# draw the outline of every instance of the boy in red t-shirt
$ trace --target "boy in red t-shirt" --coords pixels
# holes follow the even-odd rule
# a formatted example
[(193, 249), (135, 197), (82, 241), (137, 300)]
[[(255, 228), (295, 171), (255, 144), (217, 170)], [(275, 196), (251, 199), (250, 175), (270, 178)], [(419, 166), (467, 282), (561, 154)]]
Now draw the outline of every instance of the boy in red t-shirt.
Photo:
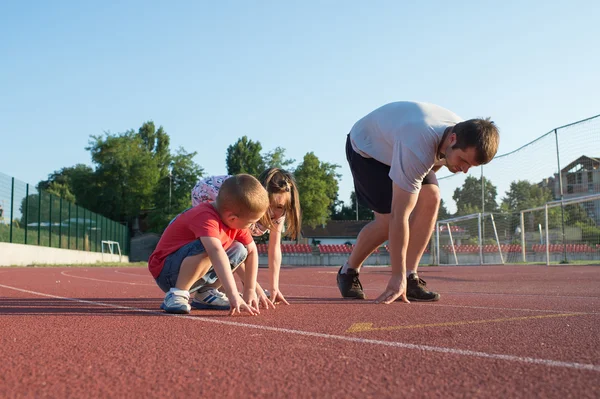
[[(262, 217), (268, 209), (269, 201), (267, 192), (257, 179), (247, 174), (240, 174), (229, 178), (223, 183), (215, 202), (205, 203), (185, 211), (172, 220), (164, 232), (156, 248), (149, 259), (148, 267), (158, 285), (166, 294), (161, 308), (170, 313), (189, 313), (191, 308), (189, 304), (189, 289), (197, 280), (204, 279), (209, 283), (211, 276), (219, 279), (230, 302), (230, 316), (247, 310), (251, 315), (259, 314), (259, 304), (256, 292), (256, 283), (258, 271), (258, 251), (248, 228)], [(246, 268), (243, 298), (238, 295), (233, 272), (244, 261)]]

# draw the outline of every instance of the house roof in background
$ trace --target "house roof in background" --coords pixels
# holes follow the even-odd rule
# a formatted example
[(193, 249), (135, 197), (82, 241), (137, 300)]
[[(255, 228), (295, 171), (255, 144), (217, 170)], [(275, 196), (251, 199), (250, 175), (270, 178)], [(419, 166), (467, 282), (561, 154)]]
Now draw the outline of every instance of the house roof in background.
[(562, 173), (565, 173), (572, 169), (575, 165), (580, 164), (584, 165), (585, 168), (586, 166), (586, 170), (592, 170), (593, 168), (593, 164), (600, 164), (600, 157), (592, 157), (584, 155), (583, 155), (578, 158), (570, 163), (562, 169)]

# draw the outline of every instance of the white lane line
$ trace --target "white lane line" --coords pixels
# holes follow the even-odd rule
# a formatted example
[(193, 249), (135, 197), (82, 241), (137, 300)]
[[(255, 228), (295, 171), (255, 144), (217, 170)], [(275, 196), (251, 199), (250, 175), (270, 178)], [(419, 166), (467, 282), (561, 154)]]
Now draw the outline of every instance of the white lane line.
[(391, 347), (429, 352), (433, 352), (488, 359), (531, 364), (554, 367), (600, 372), (600, 365), (560, 361), (510, 355), (490, 353), (452, 348), (413, 344), (398, 342), (359, 338), (275, 327), (266, 326), (230, 321), (218, 320), (196, 316), (170, 314), (157, 311), (88, 300), (64, 297), (27, 290), (0, 284), (0, 287), (34, 295), (99, 306), (165, 316), (182, 318), (197, 321), (239, 327), (296, 335), (357, 343)]
[(155, 286), (157, 284), (140, 283), (111, 280), (98, 279), (94, 278), (79, 276), (72, 275), (67, 273), (63, 271), (61, 274), (67, 277), (82, 279), (101, 282), (115, 283), (119, 284), (134, 285)]
[[(573, 310), (553, 310), (531, 309), (513, 308), (495, 307), (479, 306), (457, 305), (435, 303), (435, 306), (467, 308), (478, 309), (487, 309), (498, 310), (517, 311), (538, 312), (557, 313), (570, 312)], [(69, 277), (89, 280), (93, 281), (113, 283), (132, 285), (155, 286), (155, 284), (149, 283), (143, 283), (127, 282), (111, 280), (98, 279), (87, 277), (70, 275), (65, 272), (61, 272), (62, 275)], [(299, 286), (315, 288), (332, 288), (330, 287), (323, 287), (307, 285), (289, 284), (283, 284), (283, 286)], [(577, 311), (577, 313), (589, 315), (596, 315), (600, 313), (596, 312), (585, 312)], [(306, 296), (292, 295), (289, 297), (300, 298), (313, 298), (310, 296)]]
[(150, 276), (150, 272), (146, 269), (144, 274), (142, 274), (126, 273), (118, 270), (114, 270), (115, 273), (118, 274), (132, 276), (141, 277), (145, 277)]

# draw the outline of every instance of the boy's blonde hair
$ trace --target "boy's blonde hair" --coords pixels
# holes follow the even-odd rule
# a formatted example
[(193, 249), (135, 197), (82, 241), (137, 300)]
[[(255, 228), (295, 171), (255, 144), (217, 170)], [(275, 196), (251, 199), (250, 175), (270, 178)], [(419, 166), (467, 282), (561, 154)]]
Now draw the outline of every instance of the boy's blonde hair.
[(267, 210), (269, 206), (269, 198), (267, 192), (260, 182), (253, 176), (246, 174), (239, 174), (230, 177), (224, 181), (219, 190), (216, 200), (216, 207), (221, 212), (226, 211), (230, 211), (234, 213), (239, 217), (245, 217), (253, 215), (263, 215)]

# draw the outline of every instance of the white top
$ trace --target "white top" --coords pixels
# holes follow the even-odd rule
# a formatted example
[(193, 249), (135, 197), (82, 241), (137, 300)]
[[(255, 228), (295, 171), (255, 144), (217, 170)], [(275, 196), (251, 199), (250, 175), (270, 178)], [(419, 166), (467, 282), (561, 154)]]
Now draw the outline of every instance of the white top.
[(389, 175), (392, 181), (405, 191), (412, 193), (419, 193), (424, 178), (438, 160), (437, 152), (446, 128), (464, 120), (445, 108), (433, 104), (414, 102), (395, 102), (380, 107), (359, 120), (351, 129), (350, 136), (353, 149), (364, 157), (371, 157), (391, 167)]

